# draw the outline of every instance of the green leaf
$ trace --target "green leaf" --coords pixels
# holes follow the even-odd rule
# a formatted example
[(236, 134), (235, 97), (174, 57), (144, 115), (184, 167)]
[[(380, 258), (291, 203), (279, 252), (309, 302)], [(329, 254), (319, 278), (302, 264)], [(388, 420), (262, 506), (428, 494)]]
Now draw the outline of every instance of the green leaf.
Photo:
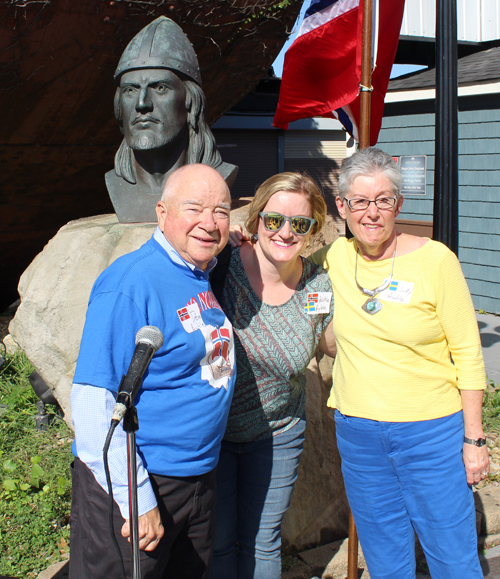
[(31, 457), (30, 460), (32, 464), (37, 465), (41, 462), (42, 458), (41, 456), (33, 456), (35, 457)]
[(40, 479), (45, 473), (45, 472), (38, 464), (34, 464), (31, 471), (31, 477), (35, 479)]
[(57, 491), (58, 495), (64, 495), (66, 491), (67, 481), (64, 477), (58, 477), (57, 482)]
[(3, 468), (5, 471), (10, 473), (15, 471), (17, 467), (16, 463), (11, 459), (7, 459), (3, 464)]
[(27, 483), (23, 483), (20, 485), (20, 489), (23, 491), (27, 491), (30, 487), (31, 486)]
[(17, 490), (17, 481), (13, 479), (4, 479), (2, 483), (4, 489), (10, 492), (13, 492)]

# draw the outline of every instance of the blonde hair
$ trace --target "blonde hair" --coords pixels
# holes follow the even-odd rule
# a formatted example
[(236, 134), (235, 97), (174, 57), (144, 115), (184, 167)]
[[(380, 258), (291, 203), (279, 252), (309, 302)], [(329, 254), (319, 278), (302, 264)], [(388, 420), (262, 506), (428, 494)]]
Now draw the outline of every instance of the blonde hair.
[(323, 197), (318, 187), (314, 181), (310, 176), (296, 172), (285, 172), (274, 175), (261, 184), (256, 193), (250, 205), (248, 216), (245, 226), (248, 232), (252, 235), (257, 234), (259, 216), (270, 199), (274, 194), (281, 191), (302, 194), (308, 199), (312, 210), (312, 215), (315, 220), (311, 233), (315, 234), (321, 230), (324, 224), (327, 208)]

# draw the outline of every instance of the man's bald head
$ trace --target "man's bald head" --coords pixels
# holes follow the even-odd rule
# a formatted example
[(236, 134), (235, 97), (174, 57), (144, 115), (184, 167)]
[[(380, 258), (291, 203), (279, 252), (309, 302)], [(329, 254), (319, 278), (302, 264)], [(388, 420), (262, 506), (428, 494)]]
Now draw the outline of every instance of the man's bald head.
[(174, 171), (167, 180), (162, 197), (156, 208), (159, 227), (167, 240), (185, 260), (205, 270), (211, 259), (220, 252), (227, 243), (229, 232), (230, 193), (225, 181), (215, 169), (202, 164), (188, 164)]
[(203, 164), (188, 164), (176, 169), (168, 178), (165, 184), (161, 200), (167, 203), (169, 199), (173, 199), (181, 189), (188, 187), (193, 187), (197, 183), (205, 183), (210, 187), (225, 189), (230, 199), (230, 195), (228, 187), (220, 173), (211, 167)]

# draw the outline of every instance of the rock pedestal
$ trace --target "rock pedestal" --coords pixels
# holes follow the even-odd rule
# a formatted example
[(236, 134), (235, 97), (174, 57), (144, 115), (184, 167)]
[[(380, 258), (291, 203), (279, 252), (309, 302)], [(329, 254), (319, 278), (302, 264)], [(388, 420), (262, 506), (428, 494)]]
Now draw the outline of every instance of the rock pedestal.
[(136, 249), (149, 239), (157, 224), (120, 224), (113, 213), (70, 222), (62, 228), (30, 265), (21, 277), (18, 288), (21, 299), (21, 303), (9, 327), (12, 337), (23, 349), (31, 362), (46, 383), (50, 387), (64, 412), (66, 422), (71, 425), (70, 393), (83, 329), (89, 296), (93, 285), (99, 274), (118, 257)]
[(326, 406), (331, 384), (332, 359), (324, 355), (319, 365), (314, 359), (307, 368), (306, 401), (306, 412), (307, 422), (304, 449), (301, 459), (297, 481), (295, 485), (290, 508), (286, 514), (282, 525), (283, 547), (293, 546), (297, 551), (331, 542), (341, 537), (348, 536), (348, 507), (340, 465), (340, 458), (336, 444), (333, 411)]

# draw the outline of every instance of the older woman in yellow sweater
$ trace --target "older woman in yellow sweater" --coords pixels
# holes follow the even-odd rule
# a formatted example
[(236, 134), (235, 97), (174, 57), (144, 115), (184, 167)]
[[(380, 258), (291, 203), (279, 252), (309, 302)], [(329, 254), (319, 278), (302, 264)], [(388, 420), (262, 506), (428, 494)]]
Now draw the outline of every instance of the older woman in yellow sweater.
[(372, 148), (359, 151), (344, 161), (339, 181), (338, 209), (355, 238), (342, 238), (313, 255), (312, 260), (328, 269), (333, 286), (335, 305), (334, 327), (338, 350), (333, 371), (333, 385), (328, 404), (335, 409), (337, 438), (347, 494), (372, 579), (415, 579), (414, 533), (418, 533), (433, 579), (479, 579), (483, 577), (478, 560), (474, 502), (470, 485), (488, 476), (489, 462), (482, 425), (481, 411), (485, 376), (477, 324), (470, 295), (457, 257), (441, 243), (396, 231), (395, 220), (403, 206), (400, 171), (392, 158), (381, 150)]

